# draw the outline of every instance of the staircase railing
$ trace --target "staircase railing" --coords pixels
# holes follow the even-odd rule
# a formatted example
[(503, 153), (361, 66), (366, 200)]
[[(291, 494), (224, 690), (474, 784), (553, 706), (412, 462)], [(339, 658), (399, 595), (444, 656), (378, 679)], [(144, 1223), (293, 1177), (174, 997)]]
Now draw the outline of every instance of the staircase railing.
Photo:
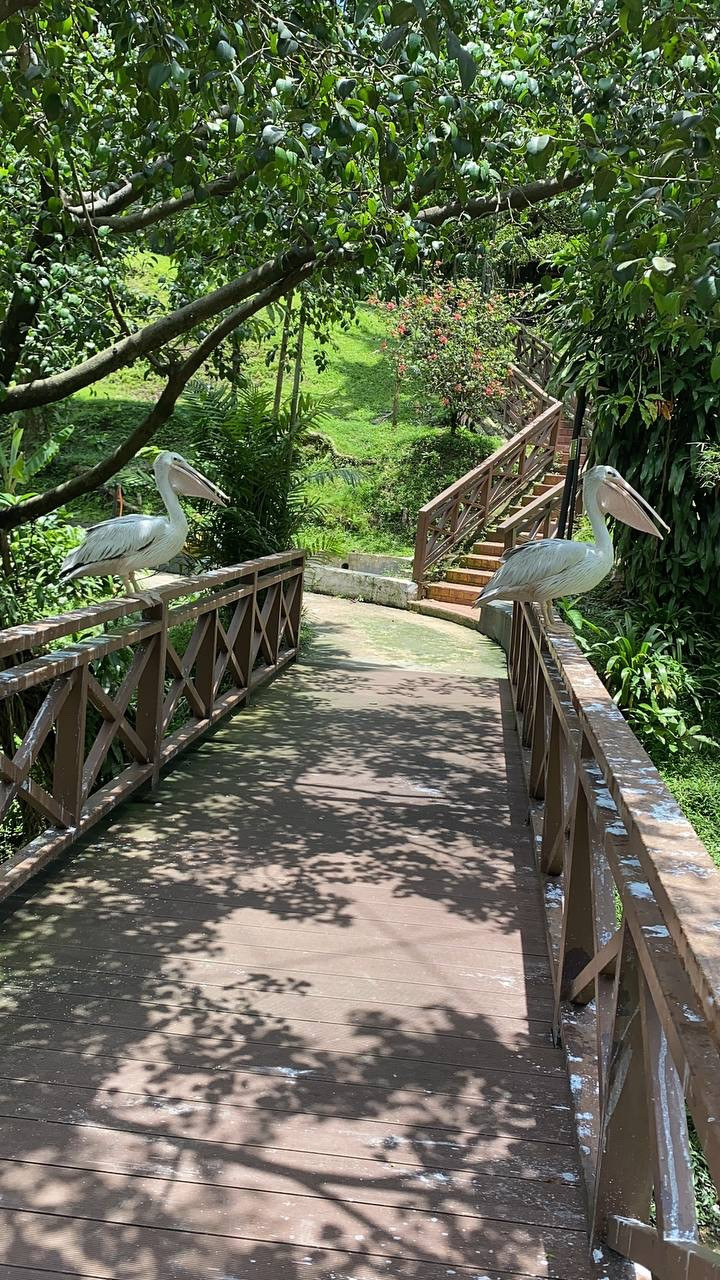
[(561, 403), (546, 393), (541, 386), (515, 366), (510, 367), (510, 393), (506, 402), (506, 421), (518, 429), (516, 435), (477, 467), (467, 473), (424, 506), (419, 512), (415, 545), (413, 576), (421, 595), (428, 569), (481, 528), (496, 520), (509, 505), (552, 467), (557, 451), (557, 439), (563, 412)]
[[(0, 899), (10, 893), (144, 783), (154, 783), (161, 768), (291, 661), (298, 652), (304, 558), (294, 550), (173, 582), (154, 591), (151, 602), (122, 598), (0, 632), (0, 696), (0, 837), (4, 818), (11, 817), (15, 830), (30, 826), (35, 836), (0, 862)], [(78, 633), (97, 632), (77, 641)]]
[[(720, 1183), (720, 875), (613, 700), (570, 635), (546, 632), (534, 605), (515, 605), (509, 669), (531, 801), (531, 830), (544, 888), (549, 943), (555, 986), (555, 1031), (567, 1052), (580, 1154), (593, 1221), (593, 1238), (647, 1269), (658, 1280), (720, 1280), (720, 1253), (701, 1241), (693, 1173), (701, 1149), (716, 1196)], [(687, 1115), (696, 1131), (691, 1146)]]
[(551, 347), (534, 331), (521, 325), (518, 329), (516, 340), (516, 363), (522, 367), (535, 381), (544, 387), (548, 385), (555, 363), (555, 357)]

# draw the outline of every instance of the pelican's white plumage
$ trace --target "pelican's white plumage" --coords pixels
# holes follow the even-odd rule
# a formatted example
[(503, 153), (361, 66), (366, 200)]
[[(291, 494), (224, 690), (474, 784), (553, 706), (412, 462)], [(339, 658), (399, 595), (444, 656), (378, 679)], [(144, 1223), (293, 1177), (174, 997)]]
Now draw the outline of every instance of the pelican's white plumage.
[(128, 515), (102, 522), (88, 529), (84, 541), (64, 559), (60, 572), (61, 579), (69, 580), (84, 576), (122, 576), (127, 590), (135, 589), (134, 574), (139, 569), (154, 568), (171, 560), (181, 551), (187, 536), (188, 524), (177, 493), (222, 504), (228, 501), (227, 496), (176, 452), (164, 451), (155, 461), (154, 470), (157, 486), (167, 511), (167, 516)]
[(497, 599), (539, 602), (546, 622), (551, 624), (550, 602), (558, 597), (585, 593), (597, 586), (610, 571), (614, 560), (613, 544), (604, 517), (608, 514), (639, 530), (660, 538), (669, 529), (659, 516), (613, 467), (597, 466), (586, 473), (583, 484), (584, 506), (592, 526), (595, 541), (586, 543), (554, 538), (528, 542), (507, 552), (500, 567), (477, 599), (476, 604), (485, 605)]

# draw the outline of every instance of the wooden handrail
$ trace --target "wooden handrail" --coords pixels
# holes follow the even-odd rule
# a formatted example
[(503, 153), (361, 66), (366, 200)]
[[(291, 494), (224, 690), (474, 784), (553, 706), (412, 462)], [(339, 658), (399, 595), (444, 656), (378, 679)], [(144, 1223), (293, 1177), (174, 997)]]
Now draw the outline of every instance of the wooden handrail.
[(681, 1275), (719, 1280), (720, 1254), (699, 1243), (686, 1109), (692, 1119), (716, 1189), (720, 1178), (720, 875), (613, 700), (569, 633), (547, 632), (534, 605), (515, 605), (509, 662), (511, 686), (523, 745), (536, 856), (544, 884), (548, 938), (555, 985), (555, 1027), (568, 1055), (581, 1158), (596, 1239), (665, 1280)]
[(563, 407), (526, 374), (512, 365), (510, 373), (512, 384), (531, 393), (541, 408), (522, 429), (490, 456), (423, 506), (419, 512), (414, 556), (413, 577), (421, 591), (428, 569), (476, 531), (498, 516), (518, 495), (526, 491), (539, 476), (547, 471), (554, 461)]
[(534, 538), (540, 531), (543, 537), (551, 537), (552, 515), (559, 510), (565, 482), (564, 479), (500, 523), (498, 527), (505, 551), (516, 545), (520, 533), (528, 539)]
[[(40, 833), (0, 864), (0, 899), (12, 892), (141, 785), (154, 782), (165, 765), (295, 658), (298, 652), (304, 557), (301, 551), (289, 551), (168, 583), (154, 591), (149, 601), (123, 598), (0, 632), (0, 735), (0, 823), (13, 803), (35, 814)], [(110, 630), (76, 641), (77, 634), (110, 624)]]

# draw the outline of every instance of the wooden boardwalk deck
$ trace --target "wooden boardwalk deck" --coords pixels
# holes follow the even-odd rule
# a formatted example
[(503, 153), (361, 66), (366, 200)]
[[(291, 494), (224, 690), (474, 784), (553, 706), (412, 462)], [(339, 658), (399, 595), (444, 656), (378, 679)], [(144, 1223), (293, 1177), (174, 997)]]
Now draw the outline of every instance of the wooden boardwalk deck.
[(152, 800), (130, 805), (10, 905), (3, 923), (3, 1015), (0, 1026), (0, 1278), (42, 1280), (61, 1275), (126, 1280), (497, 1280), (509, 1276), (603, 1277), (605, 1267), (588, 1259), (585, 1218), (564, 1060), (550, 1042), (551, 988), (539, 894), (531, 857), (518, 751), (502, 670), (489, 643), (450, 624), (324, 600), (310, 607), (325, 618), (311, 656), (175, 769)]

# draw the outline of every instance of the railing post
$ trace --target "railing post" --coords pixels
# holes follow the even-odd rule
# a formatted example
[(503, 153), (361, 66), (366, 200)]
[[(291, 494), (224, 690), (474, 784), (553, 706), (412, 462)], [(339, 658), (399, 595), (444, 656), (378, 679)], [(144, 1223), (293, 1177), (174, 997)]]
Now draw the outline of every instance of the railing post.
[(53, 796), (71, 814), (75, 825), (79, 821), (82, 808), (83, 773), (85, 758), (85, 734), (89, 671), (87, 663), (83, 663), (69, 678), (72, 687), (58, 714), (55, 727), (55, 745), (53, 779)]
[(299, 648), (303, 592), (303, 574), (301, 565), (301, 574), (283, 580), (281, 586), (282, 594), (294, 584), (294, 593), (288, 610), (289, 624), (293, 646), (297, 649)]
[(244, 681), (248, 696), (246, 701), (249, 701), (252, 668), (254, 663), (255, 616), (257, 605), (257, 592), (258, 574), (256, 570), (252, 576), (252, 593), (246, 597), (246, 608), (240, 624), (235, 644), (235, 653)]
[(137, 686), (136, 730), (146, 750), (148, 762), (153, 764), (151, 784), (155, 788), (159, 779), (163, 730), (163, 713), (168, 623), (168, 608), (164, 600), (144, 611), (143, 616), (146, 621), (160, 621), (160, 628), (150, 641), (151, 652)]
[(424, 591), (424, 581), (426, 569), (427, 547), (429, 520), (428, 513), (421, 510), (418, 516), (412, 575), (414, 580), (418, 587), (418, 598), (422, 598)]
[(641, 974), (637, 954), (628, 927), (622, 924), (623, 933), (615, 980), (613, 1036), (608, 1068), (608, 1076), (601, 1100), (601, 1121), (593, 1213), (592, 1233), (595, 1238), (604, 1238), (609, 1217), (617, 1215), (646, 1220), (652, 1193), (651, 1153), (641, 1018)]

